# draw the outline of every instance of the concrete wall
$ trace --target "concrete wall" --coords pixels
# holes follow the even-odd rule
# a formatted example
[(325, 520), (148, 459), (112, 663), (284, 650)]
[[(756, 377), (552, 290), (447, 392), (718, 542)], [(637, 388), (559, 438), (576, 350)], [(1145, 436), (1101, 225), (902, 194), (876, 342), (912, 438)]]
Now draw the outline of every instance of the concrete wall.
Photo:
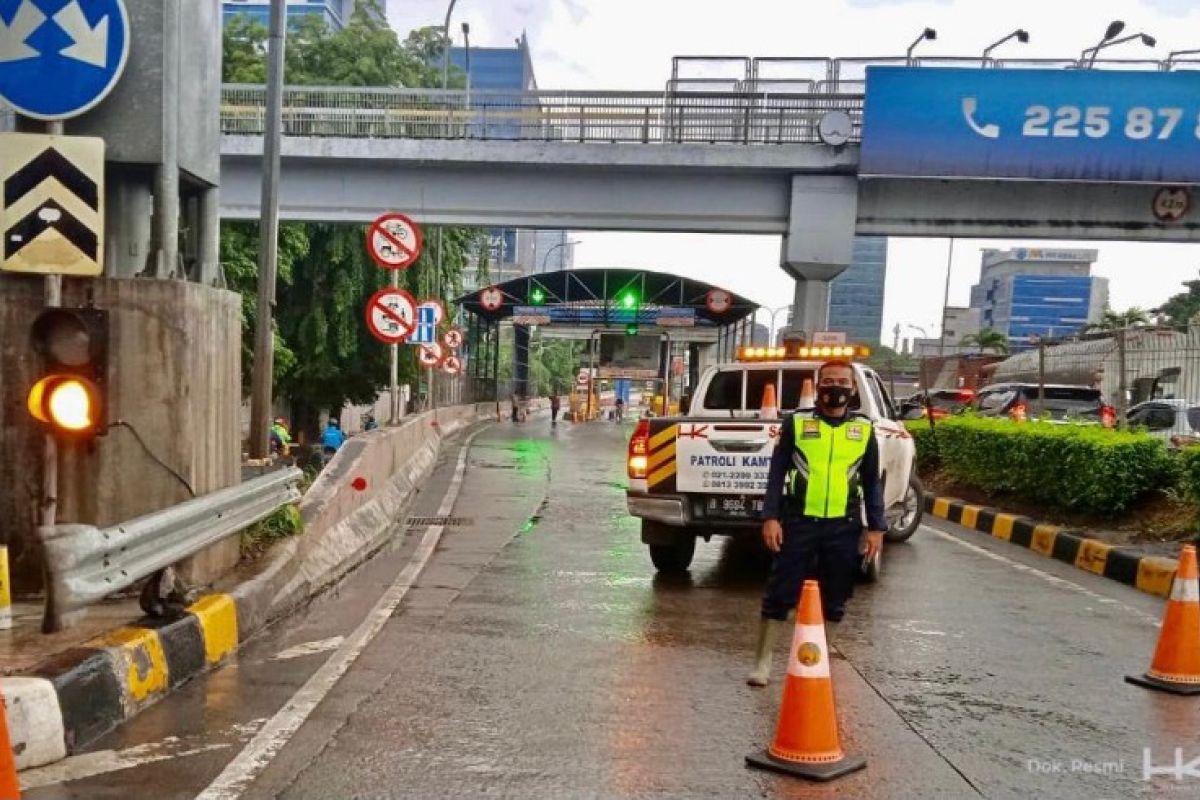
[[(199, 495), (231, 485), (240, 480), (239, 408), (240, 404), (240, 300), (234, 293), (177, 281), (103, 279), (64, 281), (64, 305), (84, 305), (90, 300), (111, 312), (107, 421), (125, 420), (134, 426), (153, 454), (180, 473)], [(5, 455), (0, 464), (0, 539), (13, 548), (14, 584), (25, 591), (40, 586), (40, 565), (32, 544), (38, 517), (43, 434), (24, 408), (25, 395), (42, 366), (29, 345), (29, 327), (42, 306), (42, 280), (33, 277), (2, 275), (0, 279), (0, 445)], [(64, 448), (60, 460), (59, 521), (111, 525), (187, 499), (188, 491), (162, 466), (156, 463), (128, 429), (114, 428), (91, 444)], [(237, 563), (237, 542), (235, 538), (200, 556), (185, 575), (200, 581)]]

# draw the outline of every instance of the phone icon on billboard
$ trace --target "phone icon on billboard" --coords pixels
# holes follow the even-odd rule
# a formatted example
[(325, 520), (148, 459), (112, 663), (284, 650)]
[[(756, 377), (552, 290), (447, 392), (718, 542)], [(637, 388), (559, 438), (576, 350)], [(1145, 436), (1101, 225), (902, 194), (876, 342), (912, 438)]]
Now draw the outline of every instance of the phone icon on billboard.
[(975, 117), (978, 105), (976, 97), (964, 97), (962, 101), (962, 109), (963, 115), (967, 123), (974, 132), (986, 138), (993, 139), (999, 138), (1001, 133), (999, 125), (992, 123), (981, 125), (976, 122)]

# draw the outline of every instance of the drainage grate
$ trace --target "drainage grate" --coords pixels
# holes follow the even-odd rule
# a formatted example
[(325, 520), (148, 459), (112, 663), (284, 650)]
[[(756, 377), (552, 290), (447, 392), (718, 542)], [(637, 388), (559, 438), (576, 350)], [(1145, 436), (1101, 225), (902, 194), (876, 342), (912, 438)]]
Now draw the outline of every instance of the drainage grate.
[(430, 516), (428, 517), (410, 517), (405, 521), (408, 528), (416, 528), (434, 526), (452, 527), (474, 525), (473, 518), (453, 516)]

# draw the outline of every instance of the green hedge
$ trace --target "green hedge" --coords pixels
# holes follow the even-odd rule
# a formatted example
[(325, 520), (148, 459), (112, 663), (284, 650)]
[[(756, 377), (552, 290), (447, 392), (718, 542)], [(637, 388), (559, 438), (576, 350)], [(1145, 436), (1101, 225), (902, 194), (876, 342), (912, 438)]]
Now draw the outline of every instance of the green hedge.
[(918, 463), (924, 468), (940, 468), (957, 482), (994, 494), (1086, 513), (1114, 514), (1128, 508), (1138, 497), (1152, 490), (1169, 488), (1181, 482), (1186, 493), (1200, 499), (1200, 453), (1174, 457), (1160, 440), (1141, 433), (1112, 431), (1098, 426), (1052, 424), (1039, 422), (1015, 423), (1003, 418), (955, 417), (940, 421), (931, 433), (927, 422), (909, 425), (918, 446)]
[(1200, 503), (1200, 447), (1190, 447), (1179, 452), (1176, 459), (1177, 463), (1177, 483), (1182, 494), (1189, 500), (1195, 503)]

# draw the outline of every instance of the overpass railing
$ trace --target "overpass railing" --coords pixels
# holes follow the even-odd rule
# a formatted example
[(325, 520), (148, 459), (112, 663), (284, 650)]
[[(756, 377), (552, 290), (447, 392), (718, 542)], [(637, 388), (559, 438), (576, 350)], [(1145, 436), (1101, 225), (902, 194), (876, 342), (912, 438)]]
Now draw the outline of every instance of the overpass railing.
[[(858, 139), (863, 103), (861, 93), (838, 93), (836, 84), (825, 82), (798, 83), (789, 81), (777, 91), (746, 91), (740, 86), (670, 88), (662, 92), (554, 91), (476, 91), (397, 88), (287, 87), (283, 100), (283, 131), (285, 136), (430, 139), (529, 140), (577, 142), (788, 144), (818, 142), (817, 125), (822, 115), (833, 108), (847, 111), (854, 122), (854, 141)], [(222, 90), (222, 133), (234, 135), (262, 135), (265, 125), (265, 87), (227, 84)]]

